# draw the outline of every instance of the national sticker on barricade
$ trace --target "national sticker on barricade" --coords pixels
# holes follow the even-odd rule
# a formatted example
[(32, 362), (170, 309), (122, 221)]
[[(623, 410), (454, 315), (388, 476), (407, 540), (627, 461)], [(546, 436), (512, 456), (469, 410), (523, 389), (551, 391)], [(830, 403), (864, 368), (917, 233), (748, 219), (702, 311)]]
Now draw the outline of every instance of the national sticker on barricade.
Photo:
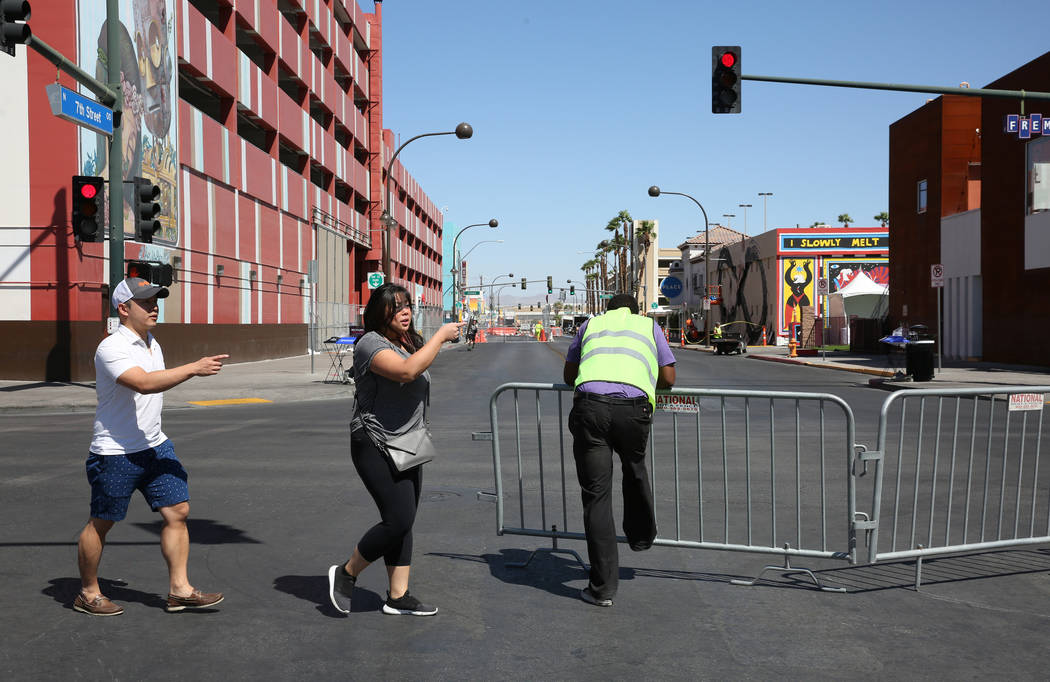
[(1044, 394), (1030, 393), (1009, 394), (1009, 411), (1027, 411), (1031, 410), (1035, 411), (1042, 410), (1045, 398)]
[(699, 397), (691, 395), (674, 395), (658, 394), (656, 397), (656, 410), (659, 411), (679, 413), (690, 413), (694, 414), (699, 412)]

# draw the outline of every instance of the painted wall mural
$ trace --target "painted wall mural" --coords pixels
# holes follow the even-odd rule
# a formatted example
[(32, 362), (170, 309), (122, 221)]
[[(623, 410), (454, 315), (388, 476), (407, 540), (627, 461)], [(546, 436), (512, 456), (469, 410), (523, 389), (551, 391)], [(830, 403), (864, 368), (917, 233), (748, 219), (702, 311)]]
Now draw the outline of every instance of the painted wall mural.
[[(718, 253), (717, 283), (722, 287), (723, 299), (720, 305), (720, 319), (729, 323), (744, 322), (747, 324), (731, 325), (729, 331), (744, 334), (749, 344), (761, 343), (762, 327), (771, 328), (768, 318), (769, 291), (765, 268), (762, 262), (760, 249), (752, 242), (746, 249), (743, 266), (738, 270), (738, 266), (733, 262), (732, 251), (724, 246)], [(757, 280), (761, 288), (760, 301), (750, 300), (748, 294), (748, 282)], [(757, 319), (752, 319), (752, 309), (757, 307), (760, 312)]]
[(783, 316), (780, 322), (780, 332), (787, 334), (788, 326), (795, 317), (797, 309), (798, 320), (802, 318), (800, 308), (812, 305), (814, 294), (814, 263), (813, 259), (785, 258), (780, 260), (782, 264), (784, 285), (782, 302), (783, 308)]
[(857, 274), (862, 273), (878, 285), (889, 286), (889, 271), (888, 258), (825, 258), (824, 263), (824, 275), (829, 281), (829, 293), (834, 293), (848, 284)]
[[(122, 123), (124, 178), (145, 177), (161, 187), (161, 230), (153, 237), (156, 244), (173, 246), (179, 243), (177, 182), (178, 170), (177, 126), (177, 81), (175, 77), (174, 0), (120, 0), (120, 49), (124, 100)], [(101, 80), (107, 80), (107, 52), (106, 3), (95, 0), (81, 0), (78, 9), (78, 60), (81, 67)], [(108, 176), (108, 137), (80, 129), (80, 164), (82, 175)], [(124, 222), (126, 235), (133, 235), (132, 196), (130, 184), (124, 187)]]

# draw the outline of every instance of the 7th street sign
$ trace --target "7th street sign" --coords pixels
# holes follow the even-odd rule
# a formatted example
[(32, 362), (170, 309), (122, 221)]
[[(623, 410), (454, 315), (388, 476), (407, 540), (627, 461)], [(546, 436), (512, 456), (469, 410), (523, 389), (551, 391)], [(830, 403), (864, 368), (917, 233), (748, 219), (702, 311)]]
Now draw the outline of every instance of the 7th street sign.
[(90, 98), (85, 97), (74, 91), (55, 83), (45, 86), (50, 106), (54, 115), (107, 136), (112, 136), (114, 131), (114, 121), (113, 110)]

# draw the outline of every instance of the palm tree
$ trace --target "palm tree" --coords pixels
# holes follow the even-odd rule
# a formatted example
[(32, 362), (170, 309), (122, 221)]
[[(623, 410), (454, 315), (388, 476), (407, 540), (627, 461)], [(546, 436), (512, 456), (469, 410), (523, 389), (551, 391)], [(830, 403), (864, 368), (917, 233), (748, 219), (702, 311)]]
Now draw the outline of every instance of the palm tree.
[[(606, 231), (612, 232), (614, 236), (610, 241), (613, 246), (614, 260), (619, 273), (614, 288), (619, 291), (624, 291), (628, 288), (626, 284), (627, 272), (627, 250), (631, 247), (627, 242), (627, 225), (634, 222), (627, 210), (621, 210), (616, 216), (610, 219), (605, 227)], [(620, 227), (624, 227), (624, 232), (621, 236)]]
[(850, 217), (848, 213), (844, 213), (839, 215), (837, 219), (838, 221), (843, 223), (843, 226), (848, 228), (850, 222), (854, 222), (852, 218)]
[[(641, 258), (642, 270), (639, 281), (645, 282), (648, 251), (656, 236), (654, 221), (648, 220), (641, 220), (635, 232), (635, 237), (638, 243), (641, 254)], [(637, 296), (637, 291), (634, 292)]]
[(586, 304), (588, 311), (592, 310), (592, 295), (593, 297), (592, 286), (593, 274), (592, 272), (599, 262), (593, 258), (588, 260), (581, 265), (581, 269), (584, 273), (584, 277), (586, 284), (586, 289), (585, 293), (586, 297)]
[(874, 220), (879, 221), (881, 227), (886, 227), (889, 221), (889, 216), (888, 212), (884, 211), (874, 216)]

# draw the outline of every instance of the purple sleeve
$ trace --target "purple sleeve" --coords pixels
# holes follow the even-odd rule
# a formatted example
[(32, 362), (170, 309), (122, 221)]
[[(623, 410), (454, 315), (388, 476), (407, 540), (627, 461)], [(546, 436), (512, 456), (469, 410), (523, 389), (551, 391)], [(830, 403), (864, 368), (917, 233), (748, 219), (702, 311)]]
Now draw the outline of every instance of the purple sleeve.
[(581, 353), (582, 339), (589, 320), (583, 323), (571, 343), (566, 353), (565, 360), (568, 363), (579, 364), (581, 360)]
[(659, 367), (676, 364), (676, 360), (662, 331), (658, 324), (654, 319), (654, 338), (656, 342), (657, 352), (657, 363)]

